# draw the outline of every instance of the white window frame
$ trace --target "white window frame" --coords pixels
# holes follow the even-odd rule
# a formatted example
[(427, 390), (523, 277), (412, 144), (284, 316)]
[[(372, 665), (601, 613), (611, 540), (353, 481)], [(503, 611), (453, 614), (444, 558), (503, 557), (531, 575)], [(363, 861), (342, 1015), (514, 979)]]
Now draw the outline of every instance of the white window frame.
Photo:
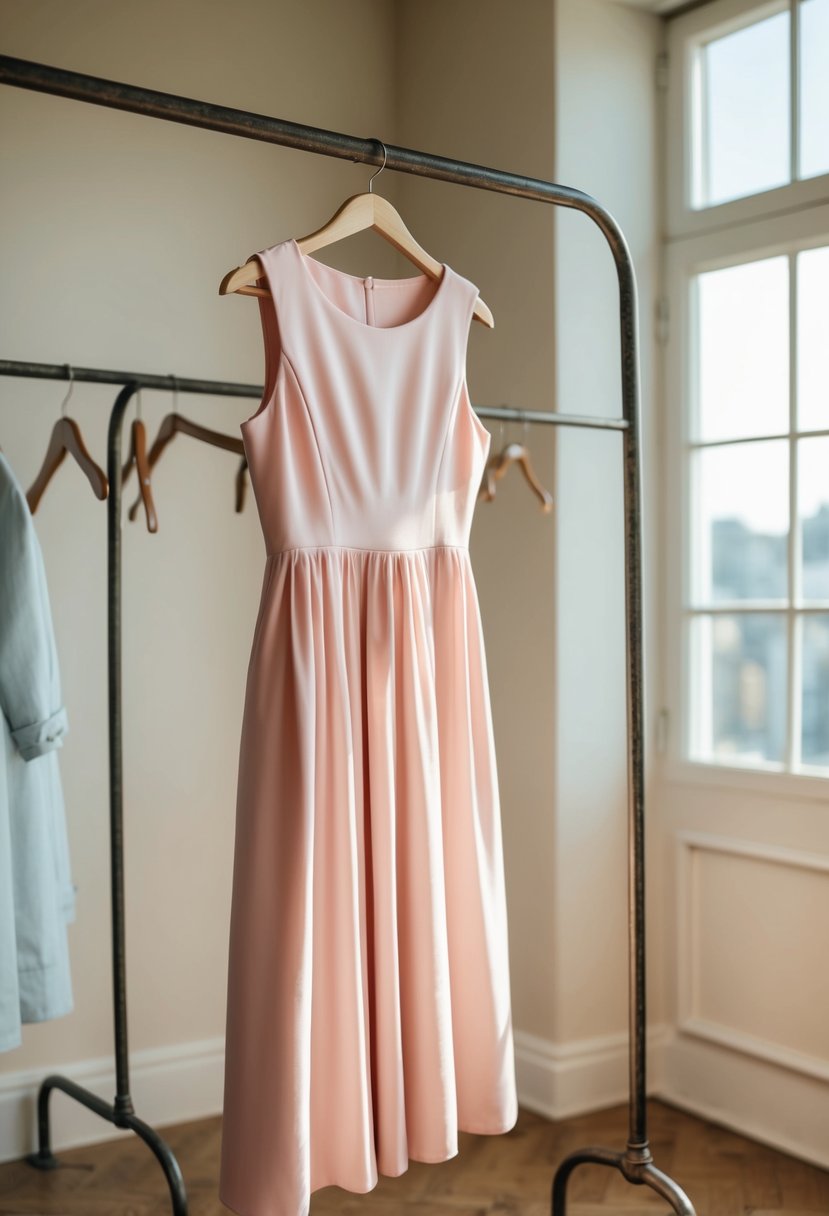
[[(796, 175), (799, 160), (800, 124), (798, 97), (799, 52), (799, 2), (795, 0), (715, 0), (668, 22), (667, 153), (666, 159), (667, 181), (666, 201), (668, 238), (679, 237), (740, 223), (751, 218), (785, 213), (829, 199), (829, 173), (799, 180)], [(790, 63), (790, 102), (792, 117), (790, 156), (791, 183), (779, 187), (699, 209), (690, 206), (694, 131), (691, 101), (694, 88), (694, 51), (699, 44), (724, 35), (764, 16), (770, 16), (787, 8), (791, 11), (792, 33)]]
[[(670, 729), (660, 732), (664, 775), (674, 782), (736, 788), (824, 802), (829, 798), (829, 777), (810, 771), (782, 771), (777, 767), (691, 758), (689, 702), (691, 668), (685, 619), (692, 604), (690, 593), (691, 523), (688, 447), (692, 446), (691, 290), (695, 276), (703, 272), (779, 254), (794, 256), (802, 250), (829, 244), (829, 174), (793, 182), (785, 186), (696, 210), (689, 205), (692, 164), (693, 53), (698, 44), (791, 5), (796, 22), (796, 0), (717, 0), (667, 22), (667, 82), (664, 167), (667, 175), (664, 295), (670, 320), (664, 370), (665, 464), (662, 477), (664, 580), (662, 598), (664, 626), (663, 706)], [(792, 101), (797, 101), (797, 26), (793, 26)], [(797, 105), (793, 107), (792, 169), (798, 164)], [(788, 688), (796, 687), (792, 664), (799, 660), (789, 647)], [(796, 727), (798, 708), (790, 703), (786, 712), (792, 730)], [(794, 608), (777, 609), (788, 616), (791, 639)], [(794, 391), (796, 364), (792, 350), (790, 385)], [(796, 508), (794, 483), (790, 484), (790, 504)]]

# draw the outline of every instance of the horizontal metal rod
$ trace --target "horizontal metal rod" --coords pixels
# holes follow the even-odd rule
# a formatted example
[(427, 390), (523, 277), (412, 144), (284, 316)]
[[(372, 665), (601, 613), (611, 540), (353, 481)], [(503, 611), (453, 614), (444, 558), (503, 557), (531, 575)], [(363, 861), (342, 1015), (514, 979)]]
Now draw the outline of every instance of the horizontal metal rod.
[[(74, 381), (120, 385), (136, 384), (140, 387), (208, 395), (242, 397), (260, 399), (265, 387), (240, 383), (175, 377), (170, 374), (160, 375), (71, 366), (71, 377)], [(586, 427), (597, 429), (624, 430), (629, 425), (625, 419), (618, 419), (562, 414), (549, 411), (536, 411), (507, 406), (472, 406), (479, 416), (512, 421)], [(9, 360), (0, 360), (0, 375), (61, 380), (70, 380), (69, 365)]]
[[(116, 385), (136, 384), (140, 387), (171, 391), (175, 388), (182, 392), (220, 396), (261, 397), (264, 388), (249, 384), (179, 377), (169, 374), (157, 374), (88, 367), (71, 366), (71, 378), (75, 381)], [(61, 380), (70, 380), (69, 365), (9, 360), (0, 360), (0, 374), (14, 376)], [(107, 407), (111, 407), (111, 401), (106, 400)]]
[(590, 216), (604, 232), (617, 257), (626, 244), (622, 231), (609, 212), (595, 198), (577, 189), (468, 162), (464, 162), (386, 143), (385, 158), (379, 138), (362, 138), (260, 114), (68, 70), (7, 55), (0, 55), (0, 82), (12, 85), (219, 132), (260, 140), (318, 154), (379, 166), (420, 176), (477, 187), (574, 208)]
[(564, 426), (584, 427), (592, 429), (627, 430), (630, 423), (624, 418), (608, 418), (596, 416), (564, 414), (556, 411), (538, 411), (506, 406), (472, 406), (481, 417), (515, 419), (532, 423), (545, 423)]

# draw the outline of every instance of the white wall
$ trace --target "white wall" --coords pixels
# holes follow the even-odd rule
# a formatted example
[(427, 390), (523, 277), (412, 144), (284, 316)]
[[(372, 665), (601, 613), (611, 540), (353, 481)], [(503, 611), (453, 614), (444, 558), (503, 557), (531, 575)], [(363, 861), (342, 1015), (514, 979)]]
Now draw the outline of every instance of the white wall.
[[(561, 431), (556, 460), (557, 511), (556, 620), (556, 868), (555, 875), (556, 1041), (571, 1046), (587, 1069), (603, 1045), (608, 1049), (603, 1064), (594, 1068), (595, 1100), (621, 1098), (627, 1093), (626, 1056), (627, 1004), (625, 662), (621, 437), (613, 433)], [(655, 433), (653, 309), (657, 270), (658, 224), (655, 62), (660, 22), (648, 14), (595, 0), (559, 0), (556, 9), (556, 178), (598, 198), (619, 223), (632, 251), (639, 292), (643, 440), (646, 472), (653, 457)], [(556, 406), (565, 412), (621, 416), (619, 322), (616, 271), (608, 246), (595, 223), (576, 212), (560, 210), (556, 218)], [(658, 954), (659, 871), (649, 867), (646, 887), (649, 917), (649, 1022), (658, 1027), (662, 1016)], [(645, 472), (645, 656), (653, 647), (655, 622), (653, 548), (657, 501)], [(653, 673), (646, 658), (646, 765), (650, 774)], [(646, 800), (649, 841), (658, 830), (650, 800)]]

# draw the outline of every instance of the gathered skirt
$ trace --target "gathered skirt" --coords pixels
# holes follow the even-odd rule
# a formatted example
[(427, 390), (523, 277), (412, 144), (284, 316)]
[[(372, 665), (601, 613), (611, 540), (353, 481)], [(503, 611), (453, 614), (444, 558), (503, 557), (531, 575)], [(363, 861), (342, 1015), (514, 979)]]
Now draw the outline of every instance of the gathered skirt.
[(436, 544), (406, 551), (320, 546), (281, 550), (268, 556), (248, 670), (240, 753), (230, 935), (220, 1199), (243, 1216), (306, 1216), (312, 1192), (331, 1183), (360, 1194), (407, 1169), (408, 1161), (441, 1162), (458, 1153), (458, 1130), (490, 1134), (508, 1132), (517, 1118), (500, 806), (486, 663), (478, 600), (468, 548)]

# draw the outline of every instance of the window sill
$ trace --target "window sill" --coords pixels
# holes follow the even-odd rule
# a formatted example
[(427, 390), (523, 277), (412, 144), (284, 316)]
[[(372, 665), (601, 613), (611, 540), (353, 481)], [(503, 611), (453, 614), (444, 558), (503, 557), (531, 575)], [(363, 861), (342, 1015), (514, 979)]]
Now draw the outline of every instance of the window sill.
[(753, 792), (772, 798), (784, 798), (821, 802), (829, 807), (829, 778), (806, 772), (790, 772), (704, 762), (662, 756), (659, 768), (659, 778), (667, 784)]

